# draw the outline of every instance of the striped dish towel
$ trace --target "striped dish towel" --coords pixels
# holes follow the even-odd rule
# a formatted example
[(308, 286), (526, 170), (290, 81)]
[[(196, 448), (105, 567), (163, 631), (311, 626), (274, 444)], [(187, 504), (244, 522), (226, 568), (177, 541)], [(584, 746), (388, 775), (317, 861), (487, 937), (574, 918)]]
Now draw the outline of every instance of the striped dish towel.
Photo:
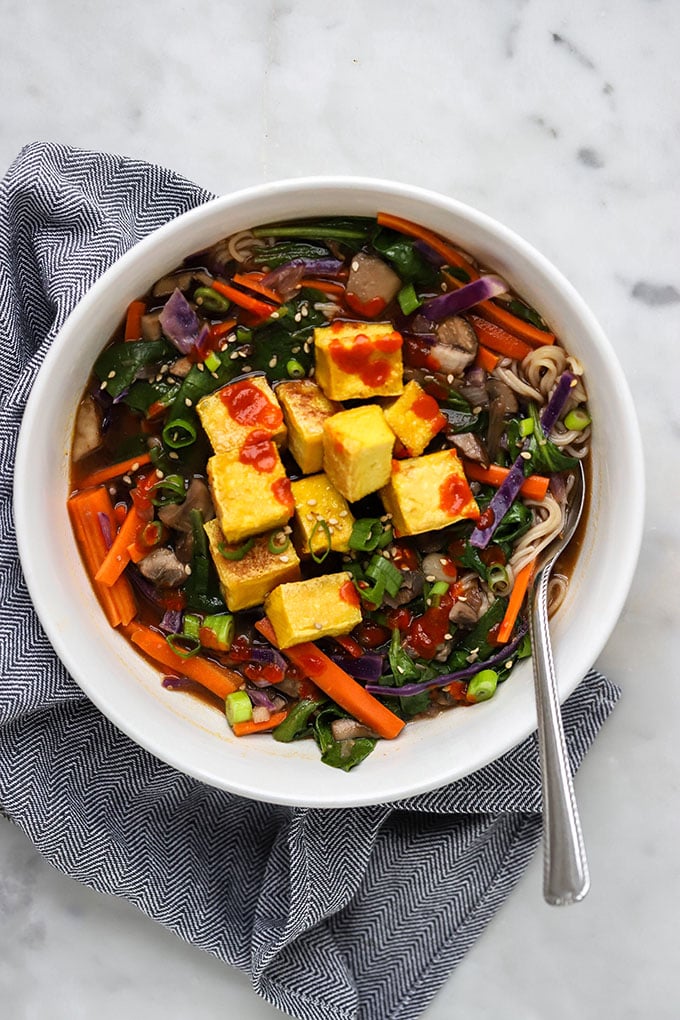
[[(244, 800), (185, 777), (133, 744), (89, 703), (54, 654), (31, 607), (18, 560), (11, 515), (12, 474), (17, 434), (26, 398), (48, 346), (80, 297), (114, 260), (155, 227), (212, 197), (206, 191), (166, 170), (127, 158), (41, 143), (23, 148), (0, 186), (0, 444), (0, 806), (56, 868), (100, 891), (124, 897), (192, 944), (247, 972), (257, 993), (292, 1017), (330, 1020), (412, 1018), (421, 1013), (519, 879), (540, 838), (540, 778), (534, 737), (486, 768), (446, 788), (396, 804), (337, 811), (294, 809)], [(565, 723), (572, 764), (577, 766), (620, 694), (603, 676), (592, 671), (564, 707)]]

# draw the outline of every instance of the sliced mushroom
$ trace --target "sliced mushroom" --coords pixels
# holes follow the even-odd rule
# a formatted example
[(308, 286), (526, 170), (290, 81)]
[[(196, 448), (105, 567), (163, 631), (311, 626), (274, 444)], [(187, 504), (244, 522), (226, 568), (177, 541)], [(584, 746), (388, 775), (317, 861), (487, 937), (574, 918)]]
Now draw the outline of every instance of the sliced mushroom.
[(194, 364), (186, 357), (181, 357), (174, 362), (170, 367), (170, 373), (177, 378), (186, 378)]
[(446, 572), (446, 565), (450, 566), (450, 562), (448, 558), (440, 552), (429, 552), (423, 559), (421, 566), (424, 577), (429, 579), (433, 577), (435, 581), (442, 581), (450, 584), (452, 580), (451, 574)]
[(145, 341), (156, 341), (162, 338), (162, 331), (159, 319), (160, 314), (160, 310), (154, 312), (148, 313), (142, 316), (141, 322), (142, 336)]
[(337, 741), (357, 739), (363, 737), (376, 738), (378, 735), (374, 731), (355, 720), (350, 718), (339, 718), (332, 721), (331, 725), (331, 729), (333, 737)]
[(477, 335), (472, 327), (466, 320), (459, 316), (449, 316), (437, 325), (436, 330), (437, 343), (432, 347), (432, 354), (439, 362), (443, 371), (454, 374), (460, 374), (475, 358), (478, 347)]
[(517, 412), (518, 406), (516, 395), (506, 383), (493, 377), (488, 380), (487, 388), (490, 396), (489, 409), (489, 419), (487, 431), (487, 446), (490, 457), (495, 458), (505, 426), (506, 416)]
[(74, 461), (79, 461), (102, 446), (102, 412), (92, 396), (88, 395), (84, 398), (79, 407), (76, 419), (72, 455)]
[(478, 621), (484, 602), (484, 595), (478, 581), (473, 579), (466, 588), (465, 596), (456, 600), (449, 613), (449, 620), (457, 626), (465, 628), (471, 627)]
[(176, 288), (183, 292), (189, 291), (194, 281), (205, 286), (210, 286), (212, 282), (212, 277), (203, 271), (199, 270), (185, 270), (178, 273), (170, 274), (160, 279), (155, 285), (152, 292), (154, 297), (160, 297), (172, 294)]
[(410, 602), (422, 592), (424, 585), (424, 574), (420, 571), (404, 570), (402, 573), (403, 578), (401, 586), (395, 597), (385, 594), (384, 598), (384, 602), (392, 608), (397, 608)]
[(159, 587), (166, 588), (174, 588), (185, 582), (187, 578), (185, 567), (180, 561), (172, 550), (164, 547), (153, 551), (139, 562), (138, 568), (144, 577)]
[(165, 525), (183, 533), (190, 534), (192, 530), (190, 516), (192, 510), (197, 509), (201, 511), (204, 523), (216, 517), (208, 486), (201, 478), (193, 478), (190, 484), (185, 498), (182, 503), (168, 505), (160, 508), (157, 515)]
[(395, 297), (402, 285), (400, 278), (389, 266), (378, 257), (364, 253), (358, 253), (352, 259), (346, 287), (347, 293), (353, 295), (362, 305), (378, 298), (388, 305)]
[(448, 437), (449, 441), (462, 455), (468, 459), (479, 463), (485, 467), (489, 466), (489, 454), (479, 436), (474, 433), (463, 433), (459, 434), (450, 434)]

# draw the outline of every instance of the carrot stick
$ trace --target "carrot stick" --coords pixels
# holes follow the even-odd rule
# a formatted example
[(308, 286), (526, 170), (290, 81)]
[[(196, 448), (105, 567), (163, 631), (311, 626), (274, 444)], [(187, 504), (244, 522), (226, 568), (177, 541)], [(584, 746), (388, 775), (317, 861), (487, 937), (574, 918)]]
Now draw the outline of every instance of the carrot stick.
[[(486, 468), (475, 462), (468, 460), (464, 460), (463, 464), (466, 475), (468, 479), (499, 488), (509, 473), (509, 469), (496, 465), (490, 465)], [(545, 498), (549, 485), (550, 479), (544, 476), (536, 475), (531, 475), (524, 480), (520, 489), (520, 493), (527, 498), (541, 501)]]
[(246, 274), (234, 274), (231, 280), (235, 283), (258, 293), (279, 305), (283, 303), (283, 299), (275, 292), (262, 284), (265, 274), (261, 273), (250, 273)]
[(302, 279), (300, 282), (300, 287), (316, 290), (332, 295), (344, 297), (346, 293), (346, 289), (343, 285), (330, 281), (311, 279)]
[(129, 510), (113, 542), (95, 576), (95, 581), (111, 587), (118, 579), (131, 559), (127, 548), (135, 539), (141, 523), (141, 520), (133, 504)]
[(149, 549), (144, 550), (136, 541), (131, 543), (127, 547), (127, 551), (130, 561), (136, 564), (148, 555), (153, 550)]
[[(469, 318), (481, 344), (495, 352), (511, 359), (521, 361), (533, 348), (499, 326), (487, 321), (476, 314), (471, 314)], [(475, 310), (481, 309), (481, 305), (476, 305)]]
[(480, 344), (475, 359), (475, 367), (480, 367), (489, 373), (493, 372), (500, 360), (500, 357)]
[(130, 629), (131, 640), (150, 658), (179, 674), (192, 679), (211, 691), (221, 699), (225, 699), (228, 694), (238, 689), (244, 684), (243, 678), (232, 670), (200, 657), (183, 658), (175, 654), (163, 636), (146, 626), (138, 625)]
[(233, 330), (237, 323), (237, 319), (229, 319), (212, 325), (209, 330), (208, 346), (212, 348), (217, 345), (217, 342), (227, 335), (231, 331)]
[(536, 557), (528, 563), (516, 574), (513, 587), (506, 610), (495, 639), (498, 644), (505, 643), (509, 640), (523, 602), (536, 565)]
[(533, 348), (554, 344), (556, 339), (555, 335), (549, 332), (541, 330), (491, 301), (486, 300), (475, 307), (480, 316), (506, 331)]
[(147, 453), (143, 453), (126, 460), (103, 468), (94, 472), (80, 481), (79, 488), (85, 488), (94, 487), (128, 473), (136, 471), (140, 467), (150, 463), (152, 457)]
[(261, 722), (246, 721), (234, 723), (232, 727), (233, 733), (239, 737), (261, 732), (267, 732), (273, 729), (281, 723), (287, 716), (287, 711), (283, 710), (273, 714), (269, 719)]
[(221, 281), (214, 280), (211, 285), (217, 292), (228, 298), (235, 304), (259, 316), (264, 316), (268, 318), (276, 308), (269, 304), (259, 300)]
[(480, 275), (471, 263), (453, 247), (436, 234), (411, 221), (386, 213), (380, 212), (377, 216), (378, 224), (398, 231), (421, 240), (446, 260), (447, 264), (456, 266), (463, 269), (470, 276), (470, 281), (478, 279)]
[[(401, 731), (406, 724), (370, 694), (347, 673), (338, 666), (311, 642), (304, 642), (281, 650), (283, 654), (314, 681), (316, 685), (342, 708), (386, 739), (394, 739)], [(278, 646), (274, 629), (266, 617), (254, 624), (257, 630), (276, 647)]]
[(139, 340), (142, 336), (142, 331), (141, 320), (146, 311), (146, 304), (142, 301), (133, 301), (129, 306), (127, 312), (124, 336), (125, 341)]
[(108, 519), (112, 534), (115, 530), (115, 518), (112, 503), (106, 488), (102, 486), (97, 489), (80, 492), (68, 500), (68, 508), (75, 536), (88, 573), (93, 580), (93, 586), (108, 620), (112, 627), (129, 624), (136, 614), (137, 608), (131, 586), (127, 578), (121, 577), (110, 587), (97, 582), (94, 578), (107, 553), (107, 547), (100, 521), (101, 513)]

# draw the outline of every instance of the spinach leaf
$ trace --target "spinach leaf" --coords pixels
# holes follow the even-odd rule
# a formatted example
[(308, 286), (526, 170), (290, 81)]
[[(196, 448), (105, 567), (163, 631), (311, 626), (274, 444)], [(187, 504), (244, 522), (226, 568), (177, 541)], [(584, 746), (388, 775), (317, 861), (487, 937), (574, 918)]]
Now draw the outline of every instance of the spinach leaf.
[(251, 260), (255, 265), (267, 267), (273, 269), (299, 258), (316, 260), (330, 258), (331, 254), (326, 246), (302, 241), (282, 241), (272, 246), (255, 250)]
[(180, 388), (180, 383), (164, 380), (159, 382), (153, 381), (139, 380), (133, 384), (123, 401), (128, 407), (142, 414), (146, 415), (153, 404), (160, 404), (167, 408), (172, 404)]
[(534, 424), (534, 430), (528, 440), (526, 448), (530, 454), (530, 459), (525, 460), (525, 476), (534, 473), (549, 474), (572, 469), (578, 465), (578, 459), (565, 454), (544, 435), (540, 422), (540, 414), (535, 404), (531, 404), (529, 411)]
[(529, 323), (542, 331), (549, 332), (548, 327), (536, 310), (520, 301), (516, 299), (512, 299), (507, 305), (507, 309), (513, 314), (519, 318)]
[(497, 598), (482, 616), (472, 631), (468, 632), (452, 652), (446, 664), (446, 672), (452, 672), (469, 666), (468, 657), (476, 649), (477, 661), (482, 662), (493, 654), (498, 648), (489, 641), (489, 631), (502, 621), (506, 609), (508, 600), (504, 598)]
[(165, 340), (151, 341), (140, 340), (133, 343), (119, 342), (105, 349), (95, 362), (94, 370), (99, 379), (106, 382), (106, 391), (114, 398), (118, 396), (134, 382), (139, 372), (143, 367), (172, 358), (177, 352)]
[(363, 737), (344, 741), (336, 741), (332, 733), (331, 725), (334, 719), (350, 717), (337, 706), (331, 705), (318, 711), (314, 724), (314, 735), (321, 752), (321, 760), (325, 764), (348, 772), (366, 758), (373, 750), (376, 744), (376, 739)]
[(374, 235), (372, 242), (373, 249), (389, 261), (404, 283), (413, 283), (428, 288), (436, 288), (439, 280), (439, 271), (419, 253), (413, 242), (397, 232), (383, 228)]

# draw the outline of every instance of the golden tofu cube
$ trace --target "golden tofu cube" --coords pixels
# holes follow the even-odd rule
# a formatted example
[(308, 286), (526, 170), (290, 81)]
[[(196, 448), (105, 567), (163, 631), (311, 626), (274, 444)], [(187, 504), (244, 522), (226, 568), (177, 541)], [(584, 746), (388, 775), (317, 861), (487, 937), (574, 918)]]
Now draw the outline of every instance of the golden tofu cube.
[(392, 430), (403, 445), (409, 457), (417, 457), (423, 452), (435, 435), (445, 427), (447, 420), (435, 399), (424, 391), (417, 381), (411, 380), (399, 397), (383, 405), (385, 419)]
[(322, 470), (323, 446), (323, 422), (329, 417), (341, 410), (341, 405), (328, 399), (316, 383), (306, 378), (282, 383), (276, 387), (276, 395), (281, 404), (288, 433), (288, 447), (303, 473), (314, 474)]
[(237, 543), (257, 534), (285, 525), (293, 514), (294, 506), (290, 485), (275, 445), (269, 440), (256, 446), (243, 448), (259, 451), (259, 459), (245, 461), (233, 452), (216, 454), (207, 461), (207, 475), (217, 518), (221, 529), (227, 541)]
[(326, 636), (335, 636), (349, 633), (362, 619), (359, 598), (349, 573), (344, 571), (339, 573), (319, 576), (307, 580), (279, 585), (265, 600), (265, 611), (274, 629), (279, 647), (285, 648), (307, 641), (314, 641)]
[(222, 453), (241, 448), (246, 439), (254, 432), (272, 438), (278, 443), (285, 441), (286, 431), (282, 410), (275, 394), (264, 376), (253, 376), (226, 385), (199, 400), (196, 407), (201, 423), (216, 453)]
[(322, 554), (330, 547), (333, 552), (349, 552), (349, 540), (355, 519), (350, 511), (346, 500), (330, 481), (325, 473), (292, 481), (291, 487), (295, 504), (294, 531), (296, 545), (301, 555)]
[(328, 398), (335, 400), (344, 400), (399, 395), (403, 389), (402, 336), (388, 323), (345, 322), (338, 320), (329, 326), (316, 328), (314, 332), (315, 354), (315, 379)]
[(241, 559), (235, 560), (222, 555), (220, 548), (228, 550), (238, 549), (238, 544), (226, 542), (217, 520), (213, 519), (203, 526), (208, 538), (211, 553), (218, 575), (222, 593), (229, 610), (234, 612), (261, 604), (265, 598), (277, 585), (298, 580), (300, 576), (300, 561), (290, 540), (280, 551), (272, 551), (278, 541), (280, 546), (288, 538), (282, 530), (274, 531), (254, 538), (252, 546)]
[(447, 449), (417, 458), (394, 461), (390, 481), (380, 493), (386, 510), (391, 514), (395, 530), (398, 535), (413, 535), (443, 528), (459, 520), (466, 518), (478, 519), (480, 511), (468, 485), (460, 459), (455, 449)]
[(324, 469), (330, 480), (342, 495), (351, 502), (355, 501), (385, 485), (390, 478), (392, 451), (395, 437), (387, 424), (382, 410), (377, 404), (360, 406), (340, 412), (324, 422)]

